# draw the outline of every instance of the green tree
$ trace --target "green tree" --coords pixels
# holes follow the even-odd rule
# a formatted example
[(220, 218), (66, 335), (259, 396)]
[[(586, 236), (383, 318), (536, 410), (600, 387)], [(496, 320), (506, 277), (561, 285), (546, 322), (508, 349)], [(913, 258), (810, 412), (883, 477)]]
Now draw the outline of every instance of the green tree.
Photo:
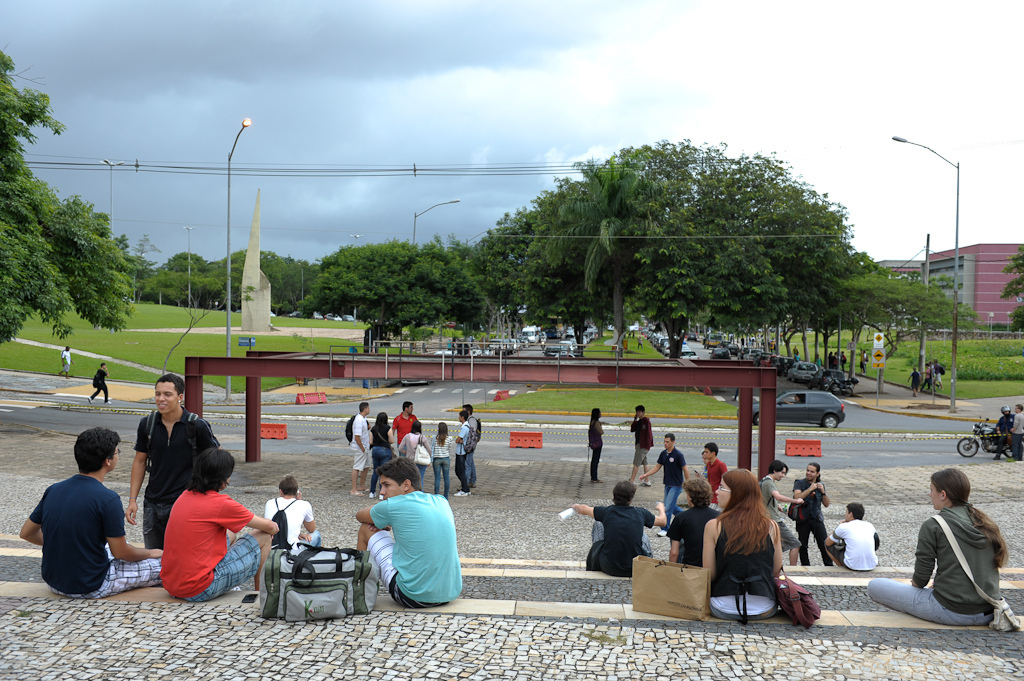
[(128, 264), (110, 231), (107, 216), (93, 212), (92, 206), (76, 196), (60, 201), (48, 185), (34, 177), (24, 163), (24, 145), (35, 141), (34, 128), (42, 128), (59, 135), (65, 128), (52, 117), (48, 95), (30, 89), (20, 90), (15, 87), (14, 61), (0, 51), (0, 343), (15, 337), (27, 318), (35, 313), (52, 328), (55, 335), (63, 339), (72, 333), (72, 326), (64, 319), (73, 311), (92, 324), (114, 329), (123, 329), (131, 312), (132, 292)]

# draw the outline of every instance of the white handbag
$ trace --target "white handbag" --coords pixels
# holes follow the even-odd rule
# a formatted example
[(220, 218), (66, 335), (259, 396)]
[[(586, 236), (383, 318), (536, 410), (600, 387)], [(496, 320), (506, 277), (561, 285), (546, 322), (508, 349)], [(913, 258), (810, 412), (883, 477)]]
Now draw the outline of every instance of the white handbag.
[(429, 465), (432, 461), (432, 457), (431, 453), (422, 443), (418, 443), (415, 450), (414, 462), (418, 465)]

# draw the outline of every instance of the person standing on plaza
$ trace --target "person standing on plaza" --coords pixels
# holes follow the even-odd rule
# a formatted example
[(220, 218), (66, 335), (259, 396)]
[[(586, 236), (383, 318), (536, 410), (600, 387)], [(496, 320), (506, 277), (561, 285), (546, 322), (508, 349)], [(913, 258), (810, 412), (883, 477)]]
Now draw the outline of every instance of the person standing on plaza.
[(101, 363), (100, 367), (94, 376), (93, 381), (93, 387), (97, 389), (95, 391), (88, 399), (91, 404), (97, 395), (102, 391), (104, 395), (104, 403), (110, 403), (108, 389), (105, 381), (109, 375), (105, 363)]
[[(931, 475), (929, 498), (938, 515), (925, 520), (920, 529), (917, 544), (914, 574), (910, 584), (886, 578), (872, 579), (868, 584), (868, 595), (873, 601), (893, 610), (904, 612), (927, 621), (956, 626), (984, 626), (993, 620), (993, 606), (977, 592), (980, 588), (992, 600), (1000, 600), (999, 569), (1006, 564), (1008, 557), (1007, 544), (997, 524), (986, 514), (969, 503), (970, 482), (965, 473), (958, 469), (944, 469)], [(973, 580), (966, 574), (937, 517), (943, 519), (959, 545), (973, 576)]]
[(416, 463), (416, 453), (417, 447), (421, 445), (429, 452), (431, 449), (431, 444), (429, 438), (422, 433), (422, 423), (418, 420), (412, 424), (412, 429), (399, 444), (398, 453), (402, 456), (411, 460), (420, 472), (421, 478), (421, 489), (426, 470), (429, 464), (420, 464)]
[[(377, 469), (392, 458), (392, 446), (395, 441), (394, 429), (388, 423), (388, 417), (386, 412), (380, 412), (376, 418), (374, 426), (370, 428), (371, 442), (371, 459), (372, 471), (369, 498), (376, 498), (377, 486), (379, 478)], [(355, 433), (355, 424), (353, 424), (353, 433)]]
[(718, 458), (719, 449), (716, 443), (710, 442), (705, 445), (702, 454), (702, 459), (704, 463), (702, 475), (709, 483), (712, 490), (712, 503), (713, 507), (717, 507), (718, 501), (717, 491), (723, 477), (728, 469), (725, 463)]
[(784, 496), (778, 491), (777, 483), (788, 474), (788, 467), (782, 460), (773, 460), (769, 466), (769, 472), (761, 482), (761, 493), (770, 518), (777, 523), (780, 533), (781, 543), (783, 552), (789, 554), (789, 564), (795, 567), (798, 563), (798, 553), (801, 543), (787, 523), (779, 504), (802, 504), (804, 500)]
[(601, 410), (597, 408), (592, 409), (591, 420), (588, 432), (588, 444), (592, 452), (590, 467), (591, 483), (602, 483), (598, 476), (598, 469), (601, 453), (603, 449), (603, 425), (600, 421), (601, 415)]
[(459, 434), (455, 437), (456, 449), (456, 463), (455, 470), (460, 482), (460, 490), (453, 496), (466, 496), (470, 495), (469, 480), (466, 468), (466, 455), (464, 449), (464, 444), (469, 435), (470, 429), (468, 423), (469, 413), (465, 409), (459, 412), (460, 427)]
[(20, 538), (42, 548), (41, 576), (53, 593), (74, 598), (102, 598), (133, 589), (159, 585), (162, 549), (139, 549), (126, 541), (123, 510), (118, 494), (103, 485), (105, 477), (114, 470), (119, 460), (119, 435), (112, 430), (97, 427), (82, 432), (75, 441), (74, 453), (79, 474), (48, 487), (21, 529)]
[(847, 369), (845, 369), (847, 361), (847, 356), (845, 355), (845, 351), (842, 351), (840, 355), (840, 364), (841, 370), (844, 374)]
[(804, 501), (799, 511), (796, 525), (798, 537), (801, 545), (799, 551), (801, 565), (810, 566), (808, 551), (809, 536), (813, 534), (820, 551), (824, 565), (830, 567), (833, 563), (826, 549), (825, 542), (827, 535), (822, 508), (830, 506), (830, 501), (820, 475), (820, 464), (813, 462), (807, 465), (805, 478), (796, 480), (794, 484), (794, 498)]
[(707, 522), (719, 516), (720, 511), (710, 508), (712, 490), (707, 480), (693, 475), (683, 486), (689, 508), (675, 515), (668, 530), (667, 535), (670, 541), (669, 561), (699, 567), (703, 566), (703, 537)]
[(999, 460), (1001, 455), (1005, 454), (1008, 461), (1013, 460), (1013, 445), (1012, 434), (1015, 417), (1009, 406), (1005, 405), (1001, 407), (1001, 416), (997, 423), (996, 429), (1000, 439), (999, 448), (993, 460)]
[(657, 463), (650, 471), (639, 476), (640, 482), (646, 482), (659, 470), (664, 469), (664, 485), (665, 489), (663, 502), (666, 515), (666, 526), (657, 533), (659, 537), (667, 536), (667, 527), (671, 524), (673, 515), (684, 510), (677, 505), (678, 498), (682, 492), (684, 482), (690, 479), (690, 472), (686, 464), (683, 454), (675, 448), (675, 437), (673, 433), (667, 433), (664, 437), (664, 449), (659, 456)]
[(366, 483), (367, 471), (372, 465), (370, 446), (370, 431), (366, 417), (370, 412), (369, 402), (361, 402), (359, 406), (359, 411), (353, 418), (352, 428), (353, 439), (349, 446), (353, 453), (352, 485), (350, 495), (360, 495), (367, 490)]
[(129, 524), (137, 525), (138, 496), (147, 473), (149, 477), (144, 493), (143, 532), (146, 549), (164, 548), (164, 534), (173, 504), (185, 490), (192, 478), (194, 461), (199, 452), (220, 446), (208, 423), (183, 407), (185, 383), (183, 378), (174, 374), (166, 374), (157, 379), (155, 386), (155, 400), (156, 410), (140, 420), (137, 430), (134, 458), (131, 469), (129, 502), (124, 513)]
[(434, 494), (439, 494), (439, 484), (443, 474), (444, 483), (444, 496), (448, 500), (450, 488), (449, 476), (450, 460), (450, 449), (451, 439), (448, 434), (448, 428), (446, 422), (439, 422), (437, 435), (432, 444), (431, 452), (432, 458), (432, 466), (434, 477)]
[[(632, 473), (630, 483), (635, 481), (640, 467), (642, 466), (645, 475), (648, 471), (647, 454), (653, 446), (653, 433), (650, 420), (646, 415), (644, 405), (638, 405), (635, 410), (635, 415), (630, 427), (635, 436), (635, 446)], [(648, 481), (641, 481), (644, 486), (652, 486), (652, 482)]]
[(1015, 412), (1012, 431), (1011, 430), (1012, 456), (1015, 461), (1020, 462), (1024, 456), (1024, 404), (1019, 403), (1015, 405)]
[(481, 424), (478, 419), (474, 416), (472, 404), (464, 404), (463, 409), (468, 412), (469, 416), (467, 423), (470, 429), (469, 435), (464, 445), (464, 449), (466, 453), (466, 461), (467, 473), (470, 488), (475, 488), (477, 481), (477, 471), (475, 465), (475, 452), (479, 442), (482, 432)]
[(637, 487), (630, 481), (621, 481), (613, 487), (613, 505), (593, 507), (583, 504), (573, 504), (571, 508), (578, 514), (591, 517), (595, 520), (592, 530), (592, 545), (586, 560), (586, 569), (592, 571), (600, 571), (613, 576), (628, 577), (632, 576), (633, 559), (639, 555), (653, 557), (651, 542), (644, 529), (654, 527), (665, 528), (666, 522), (663, 503), (656, 504), (657, 516), (645, 509), (631, 506)]
[(395, 441), (400, 443), (411, 431), (413, 423), (417, 421), (417, 417), (413, 413), (413, 402), (406, 400), (403, 404), (402, 411), (399, 415), (395, 417), (392, 427), (394, 431)]
[(70, 350), (70, 346), (66, 346), (60, 354), (61, 359), (62, 369), (58, 374), (58, 376), (62, 374), (64, 375), (66, 379), (69, 378), (70, 367), (74, 364)]

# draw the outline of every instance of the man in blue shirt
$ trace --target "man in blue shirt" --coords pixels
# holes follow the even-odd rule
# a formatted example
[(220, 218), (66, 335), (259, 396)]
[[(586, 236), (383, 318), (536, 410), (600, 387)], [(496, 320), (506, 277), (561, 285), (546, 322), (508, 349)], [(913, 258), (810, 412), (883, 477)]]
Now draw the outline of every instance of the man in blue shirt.
[[(664, 449), (659, 456), (657, 463), (650, 471), (640, 475), (640, 481), (644, 482), (661, 469), (664, 469), (664, 478), (665, 492), (663, 502), (667, 519), (666, 527), (670, 526), (673, 514), (677, 512), (681, 513), (684, 510), (676, 505), (685, 481), (690, 479), (690, 473), (682, 453), (675, 449), (675, 437), (673, 433), (667, 433), (664, 437)], [(663, 527), (658, 533), (659, 538), (667, 536), (667, 530)]]
[(454, 496), (466, 496), (470, 495), (471, 474), (468, 467), (468, 454), (465, 450), (465, 444), (469, 438), (470, 430), (469, 418), (470, 414), (464, 409), (459, 413), (460, 429), (455, 439), (456, 447), (456, 462), (455, 471), (461, 486), (460, 491), (456, 492)]
[[(356, 519), (361, 523), (356, 548), (369, 551), (393, 600), (406, 607), (417, 608), (434, 607), (458, 598), (462, 589), (462, 579), (453, 514), (447, 500), (442, 496), (422, 493), (419, 469), (411, 459), (399, 456), (378, 468), (383, 500), (372, 507), (365, 507), (357, 512)], [(383, 529), (389, 527), (395, 536)]]
[(120, 436), (107, 428), (93, 428), (80, 434), (73, 450), (80, 474), (49, 487), (21, 530), (20, 538), (44, 548), (41, 571), (44, 580), (54, 593), (75, 598), (101, 598), (137, 588), (160, 585), (161, 549), (139, 549), (127, 543), (124, 528), (124, 511), (118, 494), (102, 485), (105, 477), (118, 463)]

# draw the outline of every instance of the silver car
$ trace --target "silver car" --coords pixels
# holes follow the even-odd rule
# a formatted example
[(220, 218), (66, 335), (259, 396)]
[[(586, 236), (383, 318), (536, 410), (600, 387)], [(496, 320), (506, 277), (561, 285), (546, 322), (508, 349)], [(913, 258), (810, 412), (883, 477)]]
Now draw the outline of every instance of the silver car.
[(795, 363), (790, 369), (787, 375), (788, 380), (800, 383), (808, 383), (815, 375), (819, 368), (815, 363), (811, 362), (800, 361)]

